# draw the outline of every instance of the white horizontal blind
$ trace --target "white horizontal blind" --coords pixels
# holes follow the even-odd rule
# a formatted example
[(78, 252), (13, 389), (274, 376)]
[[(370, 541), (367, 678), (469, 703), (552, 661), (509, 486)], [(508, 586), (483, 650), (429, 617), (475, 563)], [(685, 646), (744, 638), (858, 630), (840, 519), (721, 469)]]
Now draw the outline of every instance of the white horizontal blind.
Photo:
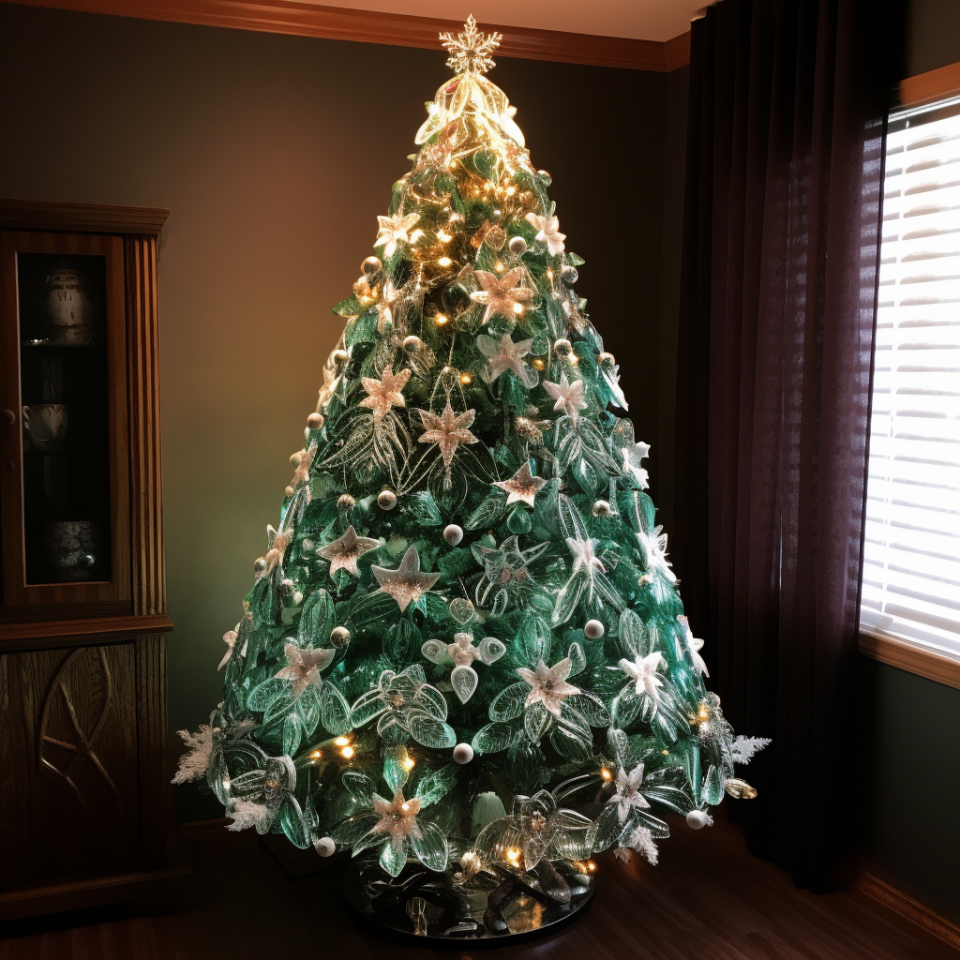
[(896, 114), (890, 120), (887, 149), (867, 502), (861, 620), (863, 630), (909, 640), (960, 658), (960, 99)]

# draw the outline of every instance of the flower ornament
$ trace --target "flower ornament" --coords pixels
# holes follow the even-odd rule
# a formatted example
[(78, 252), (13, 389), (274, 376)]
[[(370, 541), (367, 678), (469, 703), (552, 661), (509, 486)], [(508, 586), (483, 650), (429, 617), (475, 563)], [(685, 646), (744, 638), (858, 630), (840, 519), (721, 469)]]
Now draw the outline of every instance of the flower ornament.
[(398, 876), (411, 855), (430, 870), (441, 872), (445, 870), (449, 859), (449, 849), (443, 831), (434, 823), (423, 818), (424, 810), (442, 796), (444, 791), (431, 791), (429, 777), (421, 778), (413, 797), (406, 798), (403, 791), (408, 775), (394, 767), (392, 773), (385, 768), (384, 777), (393, 793), (392, 800), (380, 795), (370, 777), (354, 770), (343, 773), (342, 783), (360, 811), (340, 823), (333, 833), (337, 841), (351, 847), (354, 858), (366, 850), (379, 850), (379, 865), (392, 877)]
[(606, 568), (596, 553), (596, 547), (599, 541), (591, 538), (581, 539), (566, 537), (565, 542), (573, 557), (573, 566), (572, 575), (583, 569), (591, 577), (596, 573), (606, 573)]
[[(708, 669), (705, 662), (699, 652), (702, 648), (704, 644), (703, 640), (694, 636), (689, 626), (688, 620), (686, 616), (678, 616), (677, 619), (681, 627), (683, 642), (689, 652), (694, 668), (699, 674), (709, 677)], [(681, 647), (680, 637), (678, 637), (678, 648)]]
[(268, 536), (268, 549), (264, 557), (266, 565), (260, 576), (262, 578), (270, 575), (282, 562), (284, 554), (292, 539), (293, 533), (287, 530), (276, 530), (269, 524), (267, 528)]
[(380, 833), (388, 835), (390, 842), (396, 851), (402, 851), (405, 840), (412, 837), (421, 838), (422, 833), (416, 819), (420, 809), (420, 803), (418, 799), (405, 800), (402, 791), (398, 789), (392, 801), (374, 800), (374, 811), (381, 817), (371, 829), (373, 833)]
[(660, 575), (669, 581), (675, 583), (677, 579), (671, 568), (670, 562), (666, 559), (667, 555), (666, 549), (668, 539), (667, 535), (661, 533), (662, 527), (658, 526), (649, 533), (639, 532), (636, 535), (645, 555), (647, 566), (651, 573)]
[(508, 496), (506, 504), (508, 506), (513, 503), (521, 502), (533, 507), (536, 494), (546, 485), (546, 480), (532, 475), (529, 460), (526, 460), (517, 472), (509, 480), (496, 482), (492, 485), (507, 492)]
[(559, 383), (544, 381), (543, 386), (547, 393), (556, 401), (553, 408), (556, 411), (562, 411), (575, 422), (579, 417), (579, 411), (584, 409), (588, 406), (584, 399), (584, 383), (581, 379), (569, 384), (566, 373), (563, 373)]
[(498, 314), (513, 320), (522, 311), (523, 305), (533, 299), (534, 295), (533, 291), (519, 284), (524, 273), (524, 267), (515, 267), (500, 277), (493, 273), (479, 270), (473, 272), (482, 289), (471, 293), (471, 299), (485, 307), (482, 323), (487, 323)]
[[(292, 480), (290, 486), (295, 489), (301, 485), (307, 483), (309, 479), (310, 469), (317, 450), (317, 443), (312, 443), (309, 448), (301, 452), (300, 458)], [(307, 487), (307, 493), (309, 499), (309, 487)]]
[(534, 340), (513, 341), (509, 334), (503, 334), (499, 342), (487, 335), (479, 335), (476, 342), (479, 350), (488, 360), (487, 368), (482, 373), (483, 379), (489, 383), (495, 382), (505, 371), (513, 372), (529, 389), (537, 385), (539, 378), (535, 370), (522, 360), (529, 353)]
[(366, 553), (380, 546), (380, 541), (371, 538), (357, 536), (354, 526), (350, 525), (341, 537), (324, 546), (317, 549), (317, 554), (330, 562), (330, 577), (334, 576), (338, 570), (344, 569), (355, 577), (359, 576), (357, 561)]
[(580, 313), (580, 307), (578, 299), (572, 296), (570, 298), (563, 301), (561, 305), (570, 328), (579, 335), (583, 336), (588, 322), (585, 316)]
[(331, 648), (323, 648), (315, 650), (303, 649), (292, 643), (288, 643), (283, 647), (288, 664), (275, 675), (278, 679), (290, 681), (293, 685), (293, 694), (297, 697), (309, 686), (321, 687), (322, 681), (319, 673), (329, 665), (335, 654), (335, 650)]
[(644, 774), (644, 765), (641, 761), (629, 774), (623, 767), (618, 773), (615, 792), (608, 802), (616, 805), (620, 822), (625, 821), (628, 815), (633, 808), (645, 809), (650, 807), (649, 802), (640, 792)]
[(394, 375), (391, 365), (387, 365), (382, 372), (380, 380), (367, 377), (361, 378), (361, 383), (368, 396), (361, 400), (358, 406), (371, 409), (374, 417), (374, 423), (379, 423), (393, 407), (405, 407), (405, 400), (401, 392), (411, 376), (411, 371), (407, 368)]
[(378, 235), (373, 247), (384, 247), (383, 253), (384, 259), (389, 259), (393, 254), (401, 242), (408, 243), (413, 242), (408, 232), (419, 222), (421, 216), (417, 213), (412, 213), (404, 216), (401, 212), (394, 216), (378, 216)]
[(469, 410), (459, 415), (455, 415), (448, 399), (442, 416), (438, 416), (428, 411), (420, 409), (418, 411), (426, 430), (419, 436), (419, 443), (436, 444), (440, 450), (444, 466), (448, 469), (460, 443), (474, 444), (480, 441), (469, 429), (475, 418), (476, 410)]
[(439, 748), (455, 746), (456, 740), (455, 732), (447, 723), (447, 703), (441, 692), (426, 682), (426, 676), (421, 665), (415, 665), (398, 674), (391, 670), (384, 670), (376, 687), (361, 695), (351, 708), (350, 717), (353, 727), (358, 728), (378, 717), (377, 733), (390, 744), (399, 744), (410, 737), (425, 746)]
[(535, 669), (520, 668), (516, 671), (530, 688), (525, 701), (525, 706), (541, 702), (551, 714), (558, 718), (561, 716), (561, 704), (569, 696), (581, 693), (581, 689), (566, 682), (566, 677), (571, 673), (572, 661), (568, 656), (551, 668), (547, 668), (543, 660), (539, 661)]
[(454, 665), (450, 681), (456, 695), (464, 704), (471, 698), (480, 680), (472, 664), (477, 660), (486, 664), (492, 664), (506, 652), (506, 646), (495, 637), (485, 637), (478, 646), (473, 645), (473, 635), (463, 632), (455, 634), (454, 642), (445, 644), (438, 640), (432, 639), (423, 644), (421, 651), (426, 658), (436, 664), (440, 665), (452, 660)]
[(233, 654), (236, 643), (238, 638), (238, 634), (237, 630), (230, 630), (223, 635), (223, 639), (228, 648), (218, 666), (218, 670), (223, 669), (229, 661)]
[(378, 332), (383, 333), (389, 328), (393, 326), (394, 314), (394, 307), (403, 297), (390, 278), (386, 278), (383, 283), (378, 302)]
[(635, 684), (635, 692), (638, 697), (646, 695), (656, 702), (660, 700), (660, 689), (664, 684), (658, 672), (662, 658), (661, 652), (655, 651), (645, 656), (636, 656), (632, 662), (624, 658), (619, 661), (619, 666)]
[(564, 241), (567, 236), (560, 232), (558, 218), (554, 216), (548, 217), (532, 213), (527, 214), (526, 219), (538, 232), (535, 239), (546, 244), (550, 255), (556, 255), (562, 253), (565, 249)]
[(266, 758), (265, 768), (251, 771), (232, 781), (229, 795), (225, 800), (228, 816), (234, 821), (228, 829), (238, 831), (254, 826), (259, 834), (266, 834), (285, 805), (293, 804), (298, 815), (300, 811), (294, 796), (297, 779), (296, 767), (289, 756)]

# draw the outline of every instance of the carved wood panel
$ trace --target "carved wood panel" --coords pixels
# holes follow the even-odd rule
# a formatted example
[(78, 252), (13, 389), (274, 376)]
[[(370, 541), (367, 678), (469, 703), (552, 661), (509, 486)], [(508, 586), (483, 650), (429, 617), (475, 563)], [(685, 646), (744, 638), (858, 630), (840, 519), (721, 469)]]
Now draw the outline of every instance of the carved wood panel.
[(137, 793), (138, 767), (135, 643), (120, 644), (12, 653), (0, 657), (0, 730), (0, 754), (4, 772), (13, 771), (12, 783), (0, 775), (0, 817), (8, 807), (13, 810), (13, 857), (0, 857), (4, 880), (19, 882), (133, 867), (136, 859), (139, 803)]

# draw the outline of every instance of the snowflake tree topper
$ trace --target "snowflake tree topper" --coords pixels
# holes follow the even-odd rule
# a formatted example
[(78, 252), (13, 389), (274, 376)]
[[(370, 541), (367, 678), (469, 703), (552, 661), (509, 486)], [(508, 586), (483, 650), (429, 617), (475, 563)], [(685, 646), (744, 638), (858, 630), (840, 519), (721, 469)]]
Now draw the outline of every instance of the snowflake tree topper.
[(458, 74), (467, 73), (485, 74), (496, 65), (491, 55), (499, 45), (503, 35), (499, 33), (484, 34), (477, 29), (475, 18), (470, 14), (462, 31), (455, 35), (449, 32), (440, 33), (442, 44), (450, 54), (446, 63), (448, 67)]

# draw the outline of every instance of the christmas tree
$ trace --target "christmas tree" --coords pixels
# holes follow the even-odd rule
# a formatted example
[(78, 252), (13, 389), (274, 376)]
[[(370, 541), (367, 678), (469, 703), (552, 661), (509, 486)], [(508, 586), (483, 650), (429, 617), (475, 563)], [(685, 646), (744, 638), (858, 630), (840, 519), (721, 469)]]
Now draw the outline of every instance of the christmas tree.
[(471, 18), (458, 36), (442, 35), (456, 77), (441, 87), (415, 140), (422, 148), (400, 181), (352, 295), (335, 307), (346, 328), (324, 367), (318, 410), (309, 416), (301, 452), (238, 625), (226, 635), (224, 699), (207, 726), (192, 734), (176, 780), (205, 779), (238, 828), (283, 832), (297, 847), (348, 851), (382, 881), (418, 872), (457, 887), (509, 878), (562, 902), (589, 887), (588, 857), (609, 848), (655, 862), (671, 811), (699, 829), (723, 797), (755, 794), (734, 772), (764, 741), (736, 738), (702, 679), (707, 671), (685, 617), (642, 464), (650, 449), (636, 440), (619, 384), (617, 368), (573, 288), (583, 261), (568, 249), (547, 191), (551, 177), (533, 167), (506, 95), (485, 76), (500, 35), (482, 35)]

